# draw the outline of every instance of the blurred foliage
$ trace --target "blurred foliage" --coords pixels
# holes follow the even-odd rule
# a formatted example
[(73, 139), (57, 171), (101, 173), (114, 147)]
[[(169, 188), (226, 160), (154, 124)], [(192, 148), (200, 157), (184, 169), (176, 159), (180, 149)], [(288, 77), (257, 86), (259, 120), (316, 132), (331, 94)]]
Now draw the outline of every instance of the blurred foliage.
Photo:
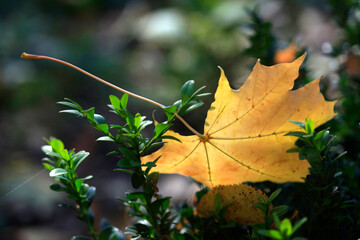
[[(323, 86), (328, 98), (340, 100), (337, 106), (338, 116), (330, 123), (338, 150), (344, 149), (349, 153), (338, 163), (342, 173), (342, 180), (338, 185), (339, 194), (355, 202), (356, 206), (348, 217), (354, 229), (359, 224), (360, 198), (359, 184), (360, 171), (358, 163), (359, 159), (360, 113), (356, 110), (360, 104), (360, 60), (359, 45), (360, 39), (359, 2), (355, 0), (301, 1), (212, 1), (200, 0), (142, 1), (116, 0), (48, 1), (42, 0), (26, 1), (1, 1), (0, 14), (0, 28), (2, 36), (0, 40), (0, 120), (1, 133), (0, 148), (2, 170), (0, 194), (4, 194), (15, 186), (8, 183), (12, 169), (28, 168), (21, 161), (38, 166), (39, 152), (43, 136), (55, 135), (76, 148), (80, 146), (95, 154), (106, 151), (105, 147), (94, 147), (90, 142), (97, 137), (87, 131), (80, 121), (59, 118), (54, 103), (65, 96), (75, 99), (80, 103), (94, 106), (100, 111), (105, 109), (107, 96), (113, 91), (73, 71), (69, 71), (62, 66), (45, 63), (35, 63), (18, 59), (22, 51), (44, 54), (68, 60), (120, 86), (145, 96), (152, 96), (155, 84), (157, 88), (155, 99), (166, 105), (174, 102), (175, 91), (188, 79), (195, 79), (199, 85), (207, 85), (207, 92), (213, 92), (220, 72), (215, 66), (220, 65), (228, 72), (234, 88), (238, 88), (246, 78), (250, 68), (259, 57), (264, 64), (273, 64), (277, 52), (292, 43), (297, 46), (296, 55), (307, 49), (309, 62), (313, 58), (312, 65), (307, 64), (301, 71), (301, 75), (295, 86), (299, 86), (313, 79), (314, 71), (316, 76), (324, 75)], [(33, 209), (28, 199), (37, 199), (36, 191), (23, 187), (24, 194), (30, 197), (12, 201), (5, 199), (0, 201), (0, 226), (7, 226), (9, 230), (3, 230), (10, 239), (18, 239), (15, 235), (25, 227), (35, 224), (45, 224), (51, 220), (51, 214), (46, 218), (41, 208)], [(300, 15), (305, 13), (314, 10), (324, 27), (331, 26), (339, 39), (332, 39), (319, 29), (312, 34), (319, 42), (309, 39), (309, 35), (314, 26), (309, 24), (301, 30)], [(302, 188), (297, 184), (282, 185), (283, 193), (293, 193), (289, 199), (284, 199), (281, 194), (275, 201), (282, 204), (299, 201), (302, 195)], [(95, 169), (101, 177), (116, 163), (99, 158), (96, 162), (89, 161), (87, 168)], [(190, 114), (185, 118), (201, 132), (207, 108), (203, 107), (195, 114)], [(135, 100), (128, 107), (149, 116), (151, 107)], [(280, 186), (270, 183), (257, 184), (257, 186), (272, 192)], [(74, 134), (74, 130), (90, 141), (80, 140)], [(175, 124), (175, 129), (187, 133), (180, 124)], [(68, 227), (80, 228), (70, 221)], [(321, 62), (319, 56), (327, 58), (328, 62)], [(19, 176), (11, 176), (22, 180), (21, 170)], [(330, 44), (330, 51), (322, 48)], [(328, 64), (330, 70), (321, 67)], [(57, 218), (56, 224), (64, 222)], [(19, 206), (26, 209), (19, 212)], [(26, 219), (23, 212), (29, 212)], [(206, 104), (212, 102), (210, 97)]]

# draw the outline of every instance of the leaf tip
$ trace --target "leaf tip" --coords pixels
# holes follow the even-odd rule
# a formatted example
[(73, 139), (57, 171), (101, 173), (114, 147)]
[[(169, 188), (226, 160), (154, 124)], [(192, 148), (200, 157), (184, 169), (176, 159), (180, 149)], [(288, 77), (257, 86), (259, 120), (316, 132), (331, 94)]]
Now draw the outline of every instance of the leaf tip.
[(294, 63), (297, 62), (299, 63), (299, 68), (300, 66), (304, 61), (307, 56), (307, 54), (305, 51), (302, 55), (293, 61)]
[(221, 78), (225, 77), (225, 73), (222, 67), (218, 66), (218, 67), (220, 70), (220, 74), (221, 74), (220, 78)]

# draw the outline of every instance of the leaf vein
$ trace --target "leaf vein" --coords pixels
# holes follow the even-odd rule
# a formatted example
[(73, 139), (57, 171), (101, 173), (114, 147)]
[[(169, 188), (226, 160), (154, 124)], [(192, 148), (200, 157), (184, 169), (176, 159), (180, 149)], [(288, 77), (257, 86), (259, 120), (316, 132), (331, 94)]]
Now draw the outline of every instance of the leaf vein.
[(282, 179), (281, 177), (272, 175), (261, 171), (253, 168), (249, 165), (247, 165), (238, 160), (229, 154), (227, 153), (223, 150), (219, 148), (215, 145), (213, 143), (209, 142), (209, 144), (210, 144), (215, 148), (233, 160), (242, 166), (245, 167), (250, 170), (256, 172), (261, 175), (264, 175), (269, 176), (275, 178)]
[(208, 172), (209, 180), (212, 186), (213, 185), (214, 185), (212, 181), (211, 172), (211, 170), (209, 158), (206, 145), (204, 142), (204, 145), (206, 156), (208, 168)]
[(190, 157), (190, 156), (196, 149), (199, 145), (200, 144), (200, 140), (198, 143), (188, 155), (184, 157), (185, 158), (180, 161), (174, 164), (173, 166), (177, 166), (181, 164), (183, 162)]

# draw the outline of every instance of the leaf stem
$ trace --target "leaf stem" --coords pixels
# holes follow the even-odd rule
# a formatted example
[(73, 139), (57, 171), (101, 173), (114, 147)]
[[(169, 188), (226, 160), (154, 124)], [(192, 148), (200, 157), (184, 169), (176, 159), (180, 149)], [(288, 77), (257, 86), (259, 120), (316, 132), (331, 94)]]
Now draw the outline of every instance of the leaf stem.
[[(74, 69), (110, 87), (129, 95), (157, 106), (161, 108), (165, 107), (164, 105), (157, 102), (148, 98), (141, 96), (126, 90), (106, 81), (72, 64), (62, 60), (55, 58), (47, 56), (31, 54), (27, 54), (26, 52), (22, 53), (21, 58), (26, 59), (40, 59), (47, 60), (59, 63), (65, 65)], [(190, 126), (181, 116), (176, 113), (173, 114), (193, 133), (203, 140), (207, 140), (207, 136), (203, 134), (200, 133)]]

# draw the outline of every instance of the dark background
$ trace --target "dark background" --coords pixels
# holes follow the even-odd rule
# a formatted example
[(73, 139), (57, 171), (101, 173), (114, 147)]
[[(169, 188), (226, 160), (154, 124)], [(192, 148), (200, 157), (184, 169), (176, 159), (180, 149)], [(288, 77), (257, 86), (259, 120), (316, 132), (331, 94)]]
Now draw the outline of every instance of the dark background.
[[(280, 49), (284, 49), (291, 43), (295, 45), (299, 54), (306, 50), (308, 54), (304, 67), (306, 71), (305, 81), (323, 75), (322, 88), (327, 99), (345, 98), (339, 87), (343, 66), (349, 66), (350, 55), (356, 58), (351, 64), (356, 68), (346, 70), (354, 75), (359, 74), (359, 42), (348, 37), (331, 2), (326, 0), (300, 1), (232, 1), (180, 0), (158, 1), (92, 0), (54, 0), (10, 1), (0, 0), (0, 239), (38, 240), (47, 239), (68, 239), (75, 234), (86, 233), (86, 228), (69, 210), (57, 208), (57, 204), (66, 200), (62, 194), (52, 192), (48, 187), (53, 181), (46, 170), (42, 171), (41, 159), (43, 155), (40, 148), (45, 143), (43, 138), (53, 136), (62, 139), (68, 148), (83, 149), (91, 153), (80, 169), (79, 174), (85, 176), (90, 174), (95, 177), (88, 182), (98, 188), (94, 208), (99, 227), (99, 218), (106, 217), (112, 224), (122, 229), (129, 221), (123, 206), (115, 197), (122, 196), (130, 187), (128, 177), (112, 171), (118, 160), (114, 157), (105, 157), (105, 153), (112, 150), (116, 146), (106, 143), (95, 141), (99, 134), (81, 119), (58, 113), (61, 107), (55, 103), (67, 97), (79, 103), (85, 108), (95, 107), (109, 122), (115, 123), (117, 119), (106, 108), (109, 94), (121, 94), (73, 70), (58, 64), (41, 60), (24, 60), (19, 58), (22, 52), (56, 57), (70, 62), (121, 87), (157, 101), (165, 105), (171, 104), (179, 98), (181, 85), (190, 79), (195, 79), (197, 87), (207, 86), (206, 91), (214, 93), (219, 75), (218, 65), (224, 69), (233, 87), (238, 88), (245, 81), (258, 57), (265, 64), (274, 64)], [(197, 187), (187, 178), (175, 175), (161, 177), (160, 192), (173, 197), (175, 203), (186, 199), (190, 202)], [(208, 107), (212, 100), (211, 96), (205, 100), (205, 107), (185, 117), (193, 127), (201, 131)], [(154, 106), (130, 97), (129, 110), (151, 117)], [(254, 26), (255, 19), (251, 11), (265, 23), (260, 29)], [(175, 124), (175, 130), (188, 134), (181, 124)], [(355, 9), (353, 22), (359, 21), (360, 13)], [(344, 126), (336, 131), (351, 135)], [(158, 119), (164, 117), (158, 108), (155, 114)], [(359, 122), (357, 112), (350, 121)], [(342, 147), (346, 149), (353, 148), (344, 141)], [(358, 126), (347, 127), (359, 131)], [(355, 157), (359, 154), (352, 152)]]

